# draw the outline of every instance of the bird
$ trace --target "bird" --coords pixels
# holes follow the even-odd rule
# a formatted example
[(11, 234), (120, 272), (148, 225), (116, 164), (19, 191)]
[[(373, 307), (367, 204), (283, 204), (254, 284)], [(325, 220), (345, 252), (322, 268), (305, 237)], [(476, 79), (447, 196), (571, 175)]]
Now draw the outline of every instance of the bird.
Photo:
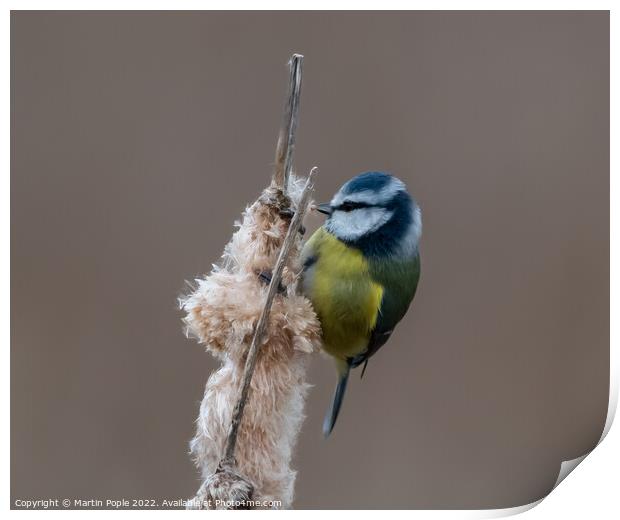
[(314, 232), (301, 249), (301, 290), (312, 304), (321, 324), (323, 339), (323, 350), (334, 359), (339, 379), (331, 403), (323, 423), (323, 433), (326, 438), (332, 432), (340, 410), (351, 370), (363, 364), (362, 376), (371, 357), (388, 341), (396, 326), (405, 315), (416, 292), (420, 276), (420, 259), (419, 246), (422, 230), (421, 210), (416, 201), (410, 196), (404, 183), (392, 174), (376, 171), (361, 173), (343, 184), (329, 203), (315, 205), (313, 209), (327, 216), (324, 224)]

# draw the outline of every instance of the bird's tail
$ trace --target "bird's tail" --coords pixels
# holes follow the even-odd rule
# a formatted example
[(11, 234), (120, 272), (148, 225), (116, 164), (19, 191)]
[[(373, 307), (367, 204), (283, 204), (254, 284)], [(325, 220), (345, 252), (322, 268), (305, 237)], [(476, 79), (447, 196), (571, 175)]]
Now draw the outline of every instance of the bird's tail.
[(323, 431), (324, 437), (328, 437), (333, 429), (339, 413), (342, 404), (348, 381), (350, 369), (350, 365), (347, 363), (343, 366), (339, 366), (339, 379), (335, 391), (331, 405), (324, 419), (323, 426)]

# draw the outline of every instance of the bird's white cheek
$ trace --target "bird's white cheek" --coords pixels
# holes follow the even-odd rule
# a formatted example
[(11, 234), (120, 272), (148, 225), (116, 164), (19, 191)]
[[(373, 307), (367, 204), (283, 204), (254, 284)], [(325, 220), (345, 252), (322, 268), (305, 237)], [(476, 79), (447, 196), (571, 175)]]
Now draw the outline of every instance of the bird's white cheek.
[(360, 208), (350, 212), (336, 211), (333, 213), (327, 225), (327, 229), (339, 238), (347, 240), (356, 240), (367, 234), (375, 231), (389, 221), (394, 213), (383, 208), (373, 207), (370, 208)]

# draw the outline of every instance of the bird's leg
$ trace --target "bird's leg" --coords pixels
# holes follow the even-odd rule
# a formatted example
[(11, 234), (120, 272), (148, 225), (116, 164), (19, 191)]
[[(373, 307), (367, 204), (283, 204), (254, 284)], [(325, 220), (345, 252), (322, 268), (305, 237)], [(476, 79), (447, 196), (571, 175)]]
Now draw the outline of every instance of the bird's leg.
[[(268, 286), (271, 282), (272, 276), (272, 272), (270, 271), (262, 271), (258, 273), (257, 272), (259, 280), (263, 283)], [(286, 288), (280, 283), (277, 290), (279, 294), (283, 294), (286, 292)]]
[[(289, 208), (284, 208), (279, 210), (279, 213), (280, 217), (286, 220), (291, 220), (295, 214), (295, 211)], [(299, 229), (299, 231), (300, 235), (304, 236), (306, 231), (306, 227), (302, 224)]]
[[(290, 222), (293, 218), (295, 214), (295, 211), (289, 207), (283, 207), (278, 210), (279, 215), (282, 219)], [(268, 286), (271, 283), (272, 273), (271, 271), (262, 271), (257, 273), (259, 280)], [(286, 288), (280, 283), (278, 287), (278, 293), (283, 294), (286, 292)], [(303, 236), (306, 230), (302, 223), (299, 228), (299, 233)]]

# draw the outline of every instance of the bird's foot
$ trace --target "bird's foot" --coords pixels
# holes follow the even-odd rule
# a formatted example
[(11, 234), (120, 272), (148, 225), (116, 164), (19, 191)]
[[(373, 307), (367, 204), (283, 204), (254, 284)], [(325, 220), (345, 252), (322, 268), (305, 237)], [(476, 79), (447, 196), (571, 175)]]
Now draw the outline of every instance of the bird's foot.
[[(284, 208), (280, 210), (279, 209), (279, 213), (280, 217), (286, 220), (292, 220), (293, 216), (295, 215), (295, 211), (289, 208)], [(306, 229), (304, 225), (302, 224), (299, 229), (299, 232), (301, 236), (305, 236)]]
[[(272, 278), (272, 273), (269, 271), (261, 271), (258, 275), (259, 280), (266, 285), (270, 285)], [(280, 283), (277, 290), (279, 294), (283, 294), (286, 292), (286, 288)]]

